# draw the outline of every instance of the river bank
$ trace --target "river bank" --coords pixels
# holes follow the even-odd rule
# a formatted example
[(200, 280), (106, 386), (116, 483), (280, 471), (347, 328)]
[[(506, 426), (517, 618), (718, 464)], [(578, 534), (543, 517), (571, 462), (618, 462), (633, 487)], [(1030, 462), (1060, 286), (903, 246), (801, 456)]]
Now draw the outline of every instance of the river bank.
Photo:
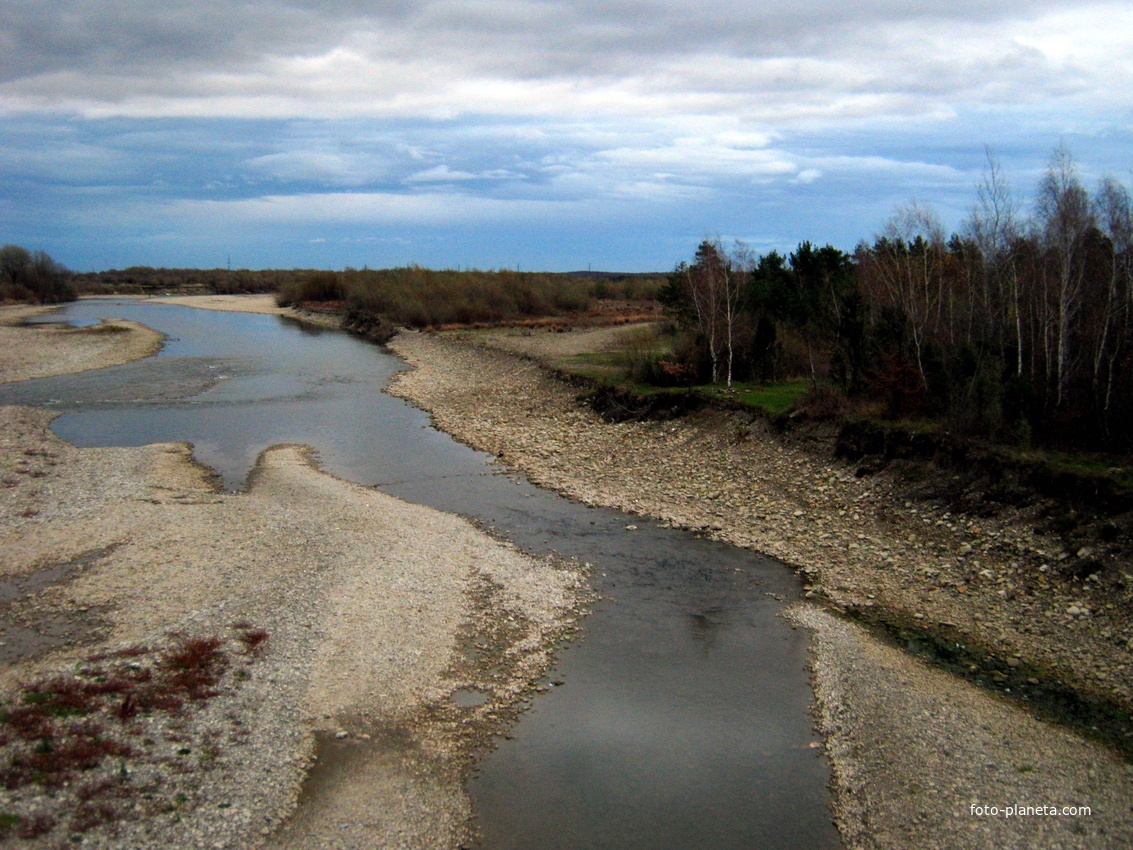
[(23, 380), (51, 375), (73, 373), (127, 362), (154, 354), (160, 349), (163, 339), (161, 334), (130, 321), (106, 319), (99, 324), (88, 328), (74, 328), (49, 325), (37, 328), (31, 334), (22, 324), (25, 320), (51, 314), (51, 307), (19, 305), (0, 307), (0, 383)]
[[(0, 838), (48, 848), (81, 836), (83, 847), (455, 847), (473, 834), (464, 778), (477, 753), (512, 720), (550, 663), (550, 651), (581, 614), (586, 581), (573, 565), (529, 558), (452, 516), (322, 474), (301, 446), (275, 446), (262, 453), (246, 493), (223, 492), (180, 442), (121, 449), (77, 449), (49, 432), (50, 412), (0, 406), (0, 552), (0, 691), (6, 707), (0, 729), (0, 760), (7, 789), (0, 792)], [(0, 355), (4, 375), (43, 374), (55, 364), (93, 368), (142, 356), (154, 347), (140, 325), (113, 334), (138, 346), (93, 351), (82, 334), (14, 326)], [(481, 694), (474, 706), (454, 697), (463, 693)]]
[(254, 294), (174, 295), (152, 297), (146, 300), (156, 303), (174, 304), (193, 308), (226, 312), (244, 312), (265, 315), (276, 315), (306, 324), (324, 328), (337, 329), (341, 328), (341, 317), (335, 313), (319, 312), (298, 307), (280, 307), (276, 302), (275, 295), (268, 293)]
[[(391, 345), (416, 368), (398, 377), (393, 391), (432, 412), (436, 425), (545, 485), (578, 500), (652, 517), (778, 557), (801, 572), (808, 595), (837, 610), (879, 611), (889, 619), (987, 646), (987, 677), (1005, 691), (1014, 672), (1023, 671), (1031, 688), (1065, 684), (1130, 705), (1130, 663), (1127, 609), (1098, 588), (1059, 580), (1049, 571), (1063, 553), (1059, 541), (1035, 533), (1022, 516), (968, 517), (906, 498), (898, 482), (884, 475), (857, 478), (853, 469), (811, 455), (773, 437), (760, 422), (721, 412), (702, 412), (678, 421), (607, 424), (576, 398), (577, 392), (531, 360), (500, 349), (519, 347), (532, 356), (543, 339), (559, 354), (568, 349), (567, 335), (522, 333), (522, 342), (473, 333), (450, 335), (402, 333)], [(802, 605), (793, 613), (799, 625), (815, 631), (816, 715), (832, 765), (839, 827), (849, 847), (1121, 847), (1133, 840), (1133, 777), (1127, 764), (1107, 748), (1035, 719), (1018, 705), (918, 661), (815, 605)], [(1091, 815), (1000, 819), (973, 815), (971, 806), (1008, 804), (1090, 806)]]
[[(350, 497), (308, 466), (299, 452), (282, 448), (266, 454), (248, 494), (219, 494), (179, 446), (78, 451), (54, 439), (35, 418), (0, 433), (29, 432), (28, 441), (0, 447), (16, 485), (2, 515), (27, 524), (22, 546), (68, 544), (21, 577), (61, 570), (66, 588), (86, 570), (114, 577), (109, 589), (42, 608), (44, 623), (63, 613), (77, 630), (71, 641), (109, 635), (135, 605), (159, 648), (167, 644), (166, 623), (189, 634), (222, 635), (230, 663), (221, 691), (202, 713), (149, 727), (169, 774), (144, 774), (191, 790), (150, 793), (173, 809), (144, 815), (160, 831), (107, 837), (103, 846), (155, 846), (163, 839), (189, 846), (231, 846), (266, 829), (265, 846), (446, 846), (466, 813), (457, 769), (468, 749), (420, 746), (418, 740), (452, 741), (456, 728), (486, 728), (446, 699), (426, 703), (420, 714), (379, 713), (358, 724), (350, 711), (296, 711), (287, 696), (308, 693), (317, 679), (333, 682), (334, 650), (316, 674), (303, 665), (315, 647), (354, 647), (354, 639), (336, 637), (360, 594), (400, 595), (398, 583), (359, 588), (359, 567), (420, 519), (368, 496), (351, 511), (326, 508)], [(1122, 699), (1128, 668), (1114, 637), (1129, 637), (1117, 610), (1087, 584), (1074, 597), (1039, 568), (1058, 563), (1059, 546), (1011, 520), (946, 516), (931, 505), (902, 499), (900, 488), (880, 475), (865, 479), (778, 441), (755, 423), (712, 412), (669, 423), (605, 424), (565, 385), (527, 359), (431, 335), (404, 335), (394, 345), (418, 367), (400, 379), (399, 391), (432, 410), (438, 424), (541, 482), (584, 501), (621, 507), (776, 554), (802, 571), (814, 599), (842, 608), (897, 613), (928, 628), (953, 628), (997, 642), (1003, 671), (1028, 669), (1045, 650), (1073, 660), (1077, 633), (1088, 635), (1071, 674)], [(834, 775), (838, 824), (849, 847), (1124, 847), (1130, 843), (1130, 769), (1106, 749), (1031, 717), (1015, 705), (923, 664), (820, 606), (803, 605), (792, 612), (800, 628), (813, 630), (816, 719)], [(505, 649), (526, 637), (500, 626), (525, 616), (493, 617), (492, 584), (473, 579), (461, 632)], [(401, 630), (423, 628), (454, 610), (424, 594), (438, 589), (411, 581), (410, 609), (394, 605)], [(88, 549), (125, 515), (119, 499), (148, 514), (152, 532), (126, 524), (118, 530), (149, 549)], [(1090, 806), (1091, 815), (999, 818), (973, 815), (971, 806)], [(372, 548), (351, 555), (321, 551), (319, 515)], [(343, 770), (314, 772), (298, 812), (289, 814), (317, 742)], [(66, 669), (90, 646), (59, 649), (20, 673)], [(398, 632), (388, 646), (414, 660), (428, 638)], [(343, 589), (323, 618), (308, 617), (299, 600), (327, 608), (328, 583)], [(446, 575), (462, 576), (458, 551), (435, 552)], [(262, 749), (267, 758), (242, 775), (233, 760)], [(972, 617), (956, 622), (936, 598), (953, 598)], [(54, 590), (28, 595), (20, 615), (33, 615)], [(250, 577), (222, 590), (231, 575), (216, 559), (241, 566)], [(289, 718), (266, 720), (264, 701), (293, 707)], [(269, 635), (259, 655), (241, 639), (261, 631)], [(310, 515), (291, 530), (291, 496)], [(572, 350), (570, 334), (547, 335), (559, 352)], [(524, 353), (539, 354), (540, 335), (528, 335)], [(371, 526), (377, 514), (390, 520), (384, 538)], [(258, 783), (267, 786), (260, 799), (239, 789)], [(1035, 586), (1026, 591), (1019, 578), (1029, 566)], [(475, 669), (445, 684), (475, 683)], [(249, 823), (248, 813), (287, 820)], [(295, 562), (315, 555), (312, 575)], [(1090, 614), (1059, 612), (1062, 601)], [(407, 801), (375, 808), (373, 799)], [(293, 631), (271, 619), (277, 610)], [(120, 551), (129, 559), (112, 572)], [(461, 652), (453, 667), (467, 669)]]

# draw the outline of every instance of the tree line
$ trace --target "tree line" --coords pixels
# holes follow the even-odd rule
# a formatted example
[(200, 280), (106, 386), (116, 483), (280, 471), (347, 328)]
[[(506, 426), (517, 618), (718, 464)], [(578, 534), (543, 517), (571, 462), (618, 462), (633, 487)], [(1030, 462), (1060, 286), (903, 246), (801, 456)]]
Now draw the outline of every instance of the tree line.
[(133, 266), (124, 268), (74, 274), (75, 285), (85, 294), (127, 294), (152, 295), (173, 292), (188, 294), (197, 293), (242, 294), (274, 292), (300, 278), (316, 273), (312, 270), (278, 270), (274, 269), (256, 270), (219, 268), (205, 269)]
[(1114, 178), (1104, 178), (1092, 192), (1083, 185), (1069, 151), (1060, 146), (1052, 155), (1026, 216), (990, 153), (970, 214), (957, 232), (947, 236), (933, 210), (914, 201), (898, 210), (872, 242), (862, 242), (853, 253), (805, 242), (785, 258), (776, 252), (756, 257), (745, 245), (704, 240), (691, 263), (678, 264), (659, 296), (679, 328), (671, 356), (656, 358), (646, 370), (651, 381), (664, 384), (769, 380), (806, 375), (813, 379), (813, 398), (829, 404), (871, 408), (891, 417), (936, 417), (957, 433), (1007, 441), (1117, 451), (1133, 449), (1133, 213), (1127, 188)]
[(54, 260), (42, 250), (30, 251), (19, 245), (7, 244), (0, 247), (0, 300), (29, 301), (48, 303), (56, 303), (71, 300), (76, 297), (71, 272), (65, 267)]

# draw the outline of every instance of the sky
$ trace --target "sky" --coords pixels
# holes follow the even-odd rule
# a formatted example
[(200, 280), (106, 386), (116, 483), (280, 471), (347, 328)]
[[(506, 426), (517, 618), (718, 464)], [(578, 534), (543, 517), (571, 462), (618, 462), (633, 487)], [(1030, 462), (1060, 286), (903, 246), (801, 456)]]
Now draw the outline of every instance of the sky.
[(1133, 3), (1018, 0), (717, 0), (372, 0), (0, 0), (0, 241), (42, 250), (78, 272), (132, 266), (265, 268), (426, 267), (539, 270), (665, 271), (691, 257), (702, 239), (743, 240), (755, 253), (788, 252), (803, 240), (849, 249), (876, 236), (898, 209), (915, 201), (936, 211), (947, 230), (958, 229), (973, 204), (989, 153), (1025, 210), (1057, 145), (1069, 150), (1088, 189), (1105, 175), (1133, 183)]

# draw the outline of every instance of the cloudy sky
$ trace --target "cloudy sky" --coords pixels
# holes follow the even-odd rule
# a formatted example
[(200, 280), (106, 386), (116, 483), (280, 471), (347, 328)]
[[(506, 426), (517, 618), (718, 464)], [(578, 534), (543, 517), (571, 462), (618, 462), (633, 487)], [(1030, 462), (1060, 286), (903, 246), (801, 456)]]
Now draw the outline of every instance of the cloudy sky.
[(417, 263), (434, 267), (665, 270), (691, 255), (703, 236), (743, 240), (757, 251), (789, 250), (804, 239), (848, 249), (879, 232), (898, 206), (917, 199), (955, 228), (969, 208), (990, 148), (1019, 199), (1028, 202), (1055, 145), (1066, 144), (1088, 186), (1107, 173), (1129, 185), (1133, 156), (1133, 5), (1123, 2), (1016, 0), (722, 0), (709, 4), (675, 0), (0, 0), (0, 240), (43, 249), (78, 271), (135, 265), (336, 268)]

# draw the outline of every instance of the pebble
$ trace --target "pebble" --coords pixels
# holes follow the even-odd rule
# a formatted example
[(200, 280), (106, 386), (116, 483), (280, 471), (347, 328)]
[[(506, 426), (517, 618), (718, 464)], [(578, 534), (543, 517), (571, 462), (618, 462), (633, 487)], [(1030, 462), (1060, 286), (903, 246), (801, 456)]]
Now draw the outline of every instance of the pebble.
[[(946, 621), (998, 647), (1010, 670), (1053, 668), (1073, 670), (1084, 683), (1098, 684), (1095, 672), (1132, 662), (1133, 639), (1123, 607), (1088, 615), (1096, 592), (1113, 592), (1111, 586), (1079, 583), (1072, 598), (1069, 583), (1053, 562), (1071, 557), (1063, 540), (1035, 532), (1033, 508), (1001, 507), (992, 516), (973, 517), (931, 501), (909, 498), (909, 488), (886, 472), (858, 479), (849, 468), (830, 460), (823, 438), (801, 445), (745, 419), (745, 441), (721, 443), (719, 433), (735, 434), (734, 414), (706, 410), (665, 424), (666, 444), (659, 449), (656, 426), (630, 423), (612, 429), (578, 401), (576, 390), (544, 377), (525, 362), (485, 347), (466, 346), (439, 335), (405, 334), (393, 341), (394, 349), (422, 367), (399, 376), (393, 391), (429, 409), (439, 426), (477, 448), (506, 447), (509, 461), (540, 483), (588, 504), (624, 508), (694, 530), (722, 525), (717, 537), (780, 558), (808, 575), (807, 594), (848, 609), (872, 602), (876, 609), (920, 622), (928, 631)], [(555, 444), (554, 463), (528, 454), (517, 460), (511, 446)], [(1123, 642), (1094, 640), (1095, 620), (1100, 628), (1118, 626)], [(526, 393), (533, 403), (518, 417), (513, 398)], [(728, 494), (727, 505), (708, 499), (722, 490)], [(802, 533), (804, 514), (818, 533)], [(481, 374), (487, 377), (473, 388), (464, 384)], [(489, 346), (496, 337), (477, 336)], [(537, 348), (523, 351), (538, 358)]]

